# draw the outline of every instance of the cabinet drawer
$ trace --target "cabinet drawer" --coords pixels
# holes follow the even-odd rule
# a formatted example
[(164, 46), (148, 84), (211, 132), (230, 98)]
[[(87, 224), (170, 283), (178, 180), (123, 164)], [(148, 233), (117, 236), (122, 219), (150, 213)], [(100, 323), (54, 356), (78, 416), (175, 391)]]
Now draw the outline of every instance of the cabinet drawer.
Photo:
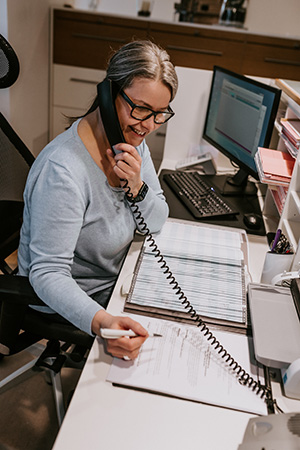
[(244, 42), (215, 38), (205, 36), (174, 34), (168, 34), (158, 31), (151, 31), (151, 38), (167, 50), (170, 55), (172, 63), (176, 66), (182, 66), (203, 69), (212, 70), (214, 65), (219, 65), (226, 68), (239, 72), (241, 68), (241, 64), (244, 48)]
[(53, 19), (54, 21), (53, 46), (53, 63), (106, 70), (108, 56), (111, 54), (111, 51), (117, 49), (127, 42), (131, 41), (133, 37), (143, 39), (147, 39), (147, 22), (129, 19), (123, 20), (116, 18), (92, 14), (55, 10)]
[(52, 101), (53, 105), (73, 108), (77, 108), (87, 110), (97, 93), (96, 86), (105, 76), (105, 71), (81, 68), (70, 66), (54, 64), (53, 67), (53, 97)]
[(254, 75), (275, 78), (282, 78), (294, 80), (300, 80), (300, 44), (296, 45), (293, 49), (292, 46), (280, 46), (262, 45), (254, 43), (247, 43), (243, 66), (243, 73), (250, 75)]

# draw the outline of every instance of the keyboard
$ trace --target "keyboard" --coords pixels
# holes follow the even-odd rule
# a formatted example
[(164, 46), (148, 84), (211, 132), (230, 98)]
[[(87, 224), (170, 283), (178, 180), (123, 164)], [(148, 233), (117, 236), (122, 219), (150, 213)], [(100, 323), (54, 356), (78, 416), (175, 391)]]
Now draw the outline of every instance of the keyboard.
[(234, 208), (217, 193), (216, 189), (210, 181), (204, 181), (202, 176), (197, 172), (195, 171), (189, 172), (177, 171), (163, 175), (164, 180), (193, 215), (196, 219), (223, 216), (237, 215), (238, 211)]

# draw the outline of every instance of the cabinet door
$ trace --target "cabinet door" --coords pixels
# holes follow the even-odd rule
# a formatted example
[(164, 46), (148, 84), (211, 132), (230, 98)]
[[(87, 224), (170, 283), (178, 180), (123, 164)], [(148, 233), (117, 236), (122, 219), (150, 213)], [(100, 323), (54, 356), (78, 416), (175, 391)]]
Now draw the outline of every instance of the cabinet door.
[(264, 38), (260, 37), (260, 42), (250, 37), (248, 40), (244, 57), (243, 70), (242, 68), (243, 74), (261, 76), (272, 78), (282, 78), (294, 80), (300, 80), (300, 41), (271, 38)]
[(57, 64), (61, 64), (105, 70), (108, 58), (112, 51), (135, 38), (147, 39), (147, 22), (140, 21), (132, 19), (123, 19), (95, 14), (76, 12), (72, 11), (54, 10), (53, 15), (53, 62)]
[(105, 71), (54, 64), (52, 68), (52, 91), (50, 121), (50, 138), (52, 139), (58, 134), (62, 132), (68, 125), (68, 117), (75, 117), (83, 115), (91, 105), (97, 93), (96, 85), (105, 77)]
[(64, 106), (73, 108), (86, 109), (90, 106), (97, 94), (97, 84), (104, 79), (106, 72), (101, 70), (89, 69), (63, 65), (53, 64), (53, 97), (52, 101), (55, 106), (63, 105)]
[(219, 65), (228, 69), (239, 72), (241, 68), (243, 53), (245, 44), (244, 40), (244, 36), (238, 33), (223, 32), (182, 26), (168, 26), (162, 27), (155, 24), (151, 24), (150, 35), (151, 39), (166, 49), (170, 55), (172, 63), (176, 66), (180, 66), (211, 70), (214, 65)]

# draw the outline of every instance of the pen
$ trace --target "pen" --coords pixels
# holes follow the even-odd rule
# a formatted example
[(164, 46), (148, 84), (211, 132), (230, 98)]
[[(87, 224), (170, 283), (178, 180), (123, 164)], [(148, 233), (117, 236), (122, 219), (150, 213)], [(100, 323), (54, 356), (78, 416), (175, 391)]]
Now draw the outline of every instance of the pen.
[(271, 252), (274, 252), (276, 247), (281, 235), (281, 229), (278, 229), (277, 231), (272, 245)]
[[(117, 339), (123, 337), (135, 337), (140, 336), (131, 330), (111, 329), (103, 328), (101, 329), (100, 330), (100, 334), (102, 338), (111, 339)], [(156, 333), (152, 333), (154, 334), (149, 335), (149, 337), (162, 337), (162, 335)]]

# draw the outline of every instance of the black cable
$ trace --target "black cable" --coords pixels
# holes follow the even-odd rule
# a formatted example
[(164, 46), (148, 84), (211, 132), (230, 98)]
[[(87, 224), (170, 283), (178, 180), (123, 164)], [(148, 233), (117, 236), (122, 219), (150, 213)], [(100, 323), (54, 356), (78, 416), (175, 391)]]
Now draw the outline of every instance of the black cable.
[(275, 406), (277, 401), (273, 401), (272, 394), (270, 387), (261, 384), (259, 380), (257, 381), (243, 369), (217, 339), (189, 301), (173, 275), (164, 257), (161, 253), (138, 207), (137, 203), (134, 203), (133, 197), (127, 180), (121, 180), (125, 182), (123, 189), (125, 189), (126, 195), (134, 215), (138, 223), (140, 230), (145, 236), (146, 240), (149, 242), (149, 246), (166, 277), (175, 293), (179, 298), (182, 304), (200, 329), (203, 334), (211, 345), (232, 370), (235, 375), (239, 378), (239, 382), (249, 388), (263, 399), (264, 399), (269, 409)]

